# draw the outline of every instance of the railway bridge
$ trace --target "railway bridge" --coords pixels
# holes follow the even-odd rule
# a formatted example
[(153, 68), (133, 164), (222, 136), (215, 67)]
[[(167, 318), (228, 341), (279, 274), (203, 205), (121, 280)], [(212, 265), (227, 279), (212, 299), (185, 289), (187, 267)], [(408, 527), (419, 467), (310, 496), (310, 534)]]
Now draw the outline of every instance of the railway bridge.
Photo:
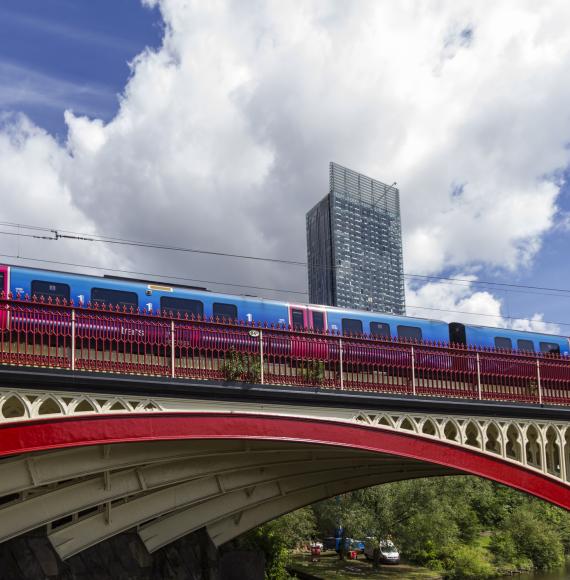
[(220, 320), (181, 319), (164, 313), (148, 314), (109, 308), (82, 308), (9, 297), (1, 300), (0, 386), (0, 543), (41, 529), (62, 562), (127, 531), (136, 534), (151, 554), (198, 530), (205, 530), (216, 547), (258, 525), (302, 506), (355, 489), (405, 479), (443, 475), (472, 474), (505, 484), (570, 510), (570, 360), (556, 356), (480, 350), (444, 345), (317, 333)]

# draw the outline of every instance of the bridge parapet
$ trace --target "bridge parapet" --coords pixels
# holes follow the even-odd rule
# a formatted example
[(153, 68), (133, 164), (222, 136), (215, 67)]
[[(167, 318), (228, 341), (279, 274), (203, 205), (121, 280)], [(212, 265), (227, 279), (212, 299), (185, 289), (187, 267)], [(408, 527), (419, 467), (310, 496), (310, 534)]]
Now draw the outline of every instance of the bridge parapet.
[(357, 391), (543, 404), (570, 405), (570, 360), (559, 356), (478, 349), (438, 344), (409, 342), (369, 336), (350, 336), (263, 326), (228, 321), (173, 317), (165, 313), (145, 313), (109, 308), (78, 308), (73, 305), (0, 298), (0, 364), (84, 371), (205, 380), (237, 380), (270, 385), (291, 385)]

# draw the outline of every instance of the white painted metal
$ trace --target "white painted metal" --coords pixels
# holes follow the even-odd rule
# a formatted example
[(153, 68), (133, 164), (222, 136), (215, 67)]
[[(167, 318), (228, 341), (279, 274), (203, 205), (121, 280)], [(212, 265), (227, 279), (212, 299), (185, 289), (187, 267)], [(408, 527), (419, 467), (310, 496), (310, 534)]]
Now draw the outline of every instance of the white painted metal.
[(478, 394), (478, 399), (481, 400), (482, 398), (481, 376), (480, 367), (480, 357), (479, 353), (476, 353), (477, 373)]
[(170, 328), (171, 334), (171, 377), (175, 379), (175, 362), (176, 358), (175, 343), (175, 323), (173, 319), (171, 322), (171, 330)]
[[(269, 497), (256, 493), (257, 489), (243, 497), (243, 490), (210, 499), (158, 519), (139, 529), (139, 534), (150, 552), (154, 551), (189, 533), (220, 519), (230, 517), (261, 504), (271, 503), (278, 499), (312, 487), (322, 488), (323, 472), (307, 476), (303, 475), (287, 480), (277, 480), (278, 490)], [(335, 471), (325, 478), (329, 485), (339, 480), (344, 481), (347, 477), (358, 482), (370, 477), (374, 481), (374, 485), (388, 481), (397, 481), (403, 478), (405, 468), (406, 478), (423, 477), (438, 475), (449, 475), (451, 470), (432, 466), (420, 465), (414, 467), (395, 466), (391, 468), (385, 468), (375, 474), (373, 469), (361, 466), (356, 469)], [(318, 499), (324, 499), (326, 495)]]
[(260, 354), (260, 383), (264, 385), (264, 360), (263, 339), (263, 332), (260, 328), (259, 332)]
[(344, 379), (343, 358), (343, 342), (341, 337), (339, 340), (339, 359), (340, 381), (340, 389), (343, 390), (344, 388)]
[[(384, 469), (392, 469), (390, 458), (370, 453), (351, 458), (348, 452), (338, 453), (306, 451), (300, 446), (298, 450), (281, 452), (269, 457), (263, 453), (237, 453), (226, 456), (204, 458), (198, 462), (195, 458), (170, 463), (147, 466), (113, 473), (106, 471), (101, 475), (80, 482), (47, 489), (22, 501), (12, 503), (0, 508), (0, 542), (47, 523), (100, 504), (182, 482), (186, 480), (209, 476), (219, 477), (223, 474), (250, 469), (266, 470), (274, 466), (289, 469), (292, 473), (341, 468), (350, 465), (357, 467), (364, 465), (380, 466)], [(405, 469), (409, 462), (398, 460), (397, 465), (400, 470)]]
[[(218, 495), (222, 496), (225, 502), (232, 502), (238, 495), (243, 502), (246, 488), (253, 486), (261, 493), (266, 493), (268, 498), (280, 495), (282, 487), (286, 485), (289, 479), (298, 481), (297, 486), (312, 482), (335, 481), (335, 474), (342, 474), (341, 479), (355, 475), (355, 467), (333, 470), (319, 470), (314, 474), (291, 474), (290, 468), (276, 468), (265, 470), (261, 473), (259, 469), (224, 476), (225, 492), (221, 492), (216, 477), (202, 478), (156, 491), (113, 506), (113, 516), (110, 522), (106, 521), (104, 514), (99, 513), (52, 531), (48, 537), (60, 557), (65, 559), (87, 548), (127, 529), (164, 514), (194, 503), (202, 504), (206, 500)], [(381, 475), (382, 467), (376, 467), (376, 474)], [(365, 474), (374, 473), (374, 469), (370, 468)], [(228, 503), (228, 509), (233, 509), (233, 503)]]
[(414, 348), (415, 347), (411, 346), (411, 359), (412, 381), (412, 390), (414, 397), (416, 394), (416, 386), (415, 365), (415, 361)]
[(75, 309), (72, 309), (71, 316), (71, 370), (74, 371), (75, 369), (75, 353), (76, 331), (76, 314)]
[(537, 359), (536, 363), (537, 369), (537, 380), (539, 399), (539, 404), (542, 405), (542, 392), (541, 379), (540, 366), (540, 362), (538, 358)]
[[(215, 441), (164, 441), (91, 446), (74, 449), (68, 449), (46, 453), (24, 455), (26, 456), (0, 461), (0, 496), (17, 493), (36, 487), (88, 476), (111, 470), (122, 469), (142, 465), (180, 460), (191, 458), (195, 461), (201, 462), (213, 457), (235, 456), (239, 459), (254, 451), (258, 454), (273, 455), (276, 447), (272, 442), (262, 441), (243, 442), (235, 440)], [(297, 449), (295, 443), (279, 448), (284, 452)], [(33, 466), (34, 480), (30, 474), (30, 466)], [(308, 445), (305, 449), (317, 449)]]
[[(365, 478), (358, 478), (337, 482), (329, 482), (319, 486), (315, 486), (268, 501), (255, 504), (239, 512), (239, 521), (232, 515), (207, 523), (207, 530), (214, 543), (219, 546), (251, 529), (283, 514), (318, 501), (324, 498), (335, 496), (356, 489), (373, 485), (388, 483), (400, 480), (397, 474), (383, 476), (380, 481), (371, 476), (367, 482)], [(151, 547), (159, 544), (154, 539), (144, 543), (152, 551)], [(144, 539), (145, 527), (140, 530), (140, 537)], [(416, 477), (422, 477), (419, 473)]]

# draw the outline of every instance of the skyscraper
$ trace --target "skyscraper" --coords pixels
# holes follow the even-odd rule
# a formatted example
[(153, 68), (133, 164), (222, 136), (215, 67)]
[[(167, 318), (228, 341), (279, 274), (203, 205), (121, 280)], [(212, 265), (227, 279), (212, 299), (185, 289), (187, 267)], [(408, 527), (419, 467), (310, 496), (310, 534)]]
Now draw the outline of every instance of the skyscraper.
[(309, 294), (311, 303), (322, 304), (396, 314), (405, 314), (405, 306), (399, 192), (396, 187), (387, 185), (334, 163), (330, 163), (330, 189), (328, 194), (306, 214), (308, 260)]

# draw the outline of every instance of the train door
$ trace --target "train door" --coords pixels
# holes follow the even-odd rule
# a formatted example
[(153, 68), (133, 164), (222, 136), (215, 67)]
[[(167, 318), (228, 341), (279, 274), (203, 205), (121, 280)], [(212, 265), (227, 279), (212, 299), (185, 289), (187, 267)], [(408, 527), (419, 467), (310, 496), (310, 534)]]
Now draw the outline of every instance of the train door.
[(310, 328), (319, 331), (323, 331), (327, 329), (326, 311), (319, 309), (310, 309), (304, 306), (290, 306), (289, 323), (293, 329), (297, 329)]
[(308, 315), (308, 309), (303, 306), (295, 306), (291, 305), (289, 308), (289, 325), (294, 329), (300, 329), (307, 328), (309, 324)]
[(449, 324), (449, 344), (459, 344), (466, 345), (467, 343), (465, 326), (463, 324), (454, 322)]
[(310, 326), (314, 331), (322, 332), (326, 330), (327, 328), (326, 312), (324, 310), (310, 309), (310, 315), (311, 319), (310, 322)]

